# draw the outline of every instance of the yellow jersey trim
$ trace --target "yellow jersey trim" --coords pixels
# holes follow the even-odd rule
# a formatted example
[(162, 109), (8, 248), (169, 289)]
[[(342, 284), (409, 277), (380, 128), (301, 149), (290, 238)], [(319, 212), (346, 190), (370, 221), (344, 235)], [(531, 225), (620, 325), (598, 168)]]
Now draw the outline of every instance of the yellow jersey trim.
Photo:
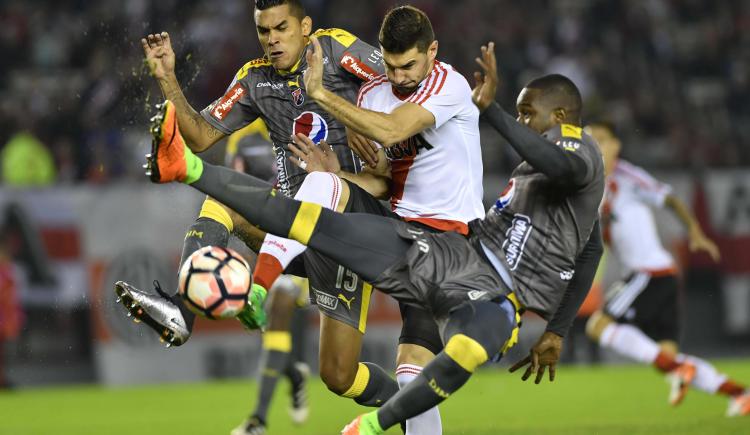
[(577, 139), (582, 140), (582, 128), (569, 124), (561, 124), (561, 135), (564, 137), (568, 137)]

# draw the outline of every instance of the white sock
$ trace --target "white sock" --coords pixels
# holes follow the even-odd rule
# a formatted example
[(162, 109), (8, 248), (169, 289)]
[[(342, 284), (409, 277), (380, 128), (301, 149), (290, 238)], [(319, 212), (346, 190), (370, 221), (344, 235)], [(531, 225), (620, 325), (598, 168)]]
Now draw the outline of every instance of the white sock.
[(675, 359), (680, 362), (688, 361), (696, 367), (696, 375), (692, 383), (692, 386), (697, 389), (711, 394), (715, 394), (723, 383), (728, 379), (727, 375), (721, 373), (710, 363), (700, 358), (691, 355), (679, 354)]
[[(406, 421), (406, 435), (438, 435), (442, 434), (442, 428), (441, 419), (438, 407), (437, 406), (428, 410), (417, 416), (411, 418)], [(418, 376), (422, 372), (422, 367), (410, 364), (401, 364), (397, 367), (396, 374), (396, 378), (400, 388), (402, 388)]]
[[(335, 209), (341, 196), (341, 179), (336, 174), (321, 172), (314, 172), (307, 175), (303, 183), (294, 198), (298, 200), (318, 204), (329, 209)], [(265, 254), (270, 255), (276, 258), (282, 266), (282, 270), (287, 268), (294, 258), (303, 253), (308, 247), (296, 241), (269, 234), (267, 234), (258, 255)]]
[(659, 345), (640, 330), (634, 326), (626, 324), (610, 323), (601, 334), (599, 342), (602, 347), (612, 349), (620, 354), (638, 362), (650, 364), (655, 360), (660, 351)]

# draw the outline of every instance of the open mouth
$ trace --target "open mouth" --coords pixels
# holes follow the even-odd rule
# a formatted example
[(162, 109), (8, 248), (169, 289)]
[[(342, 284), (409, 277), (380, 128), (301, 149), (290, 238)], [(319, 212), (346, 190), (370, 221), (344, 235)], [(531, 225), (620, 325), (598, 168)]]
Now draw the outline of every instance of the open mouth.
[(274, 51), (270, 52), (270, 58), (273, 59), (277, 59), (283, 56), (284, 52), (282, 51)]

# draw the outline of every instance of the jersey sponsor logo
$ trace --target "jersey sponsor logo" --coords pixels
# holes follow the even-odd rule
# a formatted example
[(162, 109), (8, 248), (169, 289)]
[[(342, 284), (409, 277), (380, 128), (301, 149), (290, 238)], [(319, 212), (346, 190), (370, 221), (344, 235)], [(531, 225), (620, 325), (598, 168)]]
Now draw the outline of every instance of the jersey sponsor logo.
[(516, 269), (520, 263), (522, 258), (526, 243), (533, 227), (531, 223), (531, 219), (527, 216), (520, 214), (515, 214), (511, 226), (506, 233), (506, 237), (502, 247), (506, 255), (506, 261), (511, 271)]
[(420, 149), (430, 150), (434, 148), (420, 133), (411, 137), (400, 143), (385, 149), (385, 153), (389, 160), (398, 160), (414, 158), (418, 154)]
[(555, 144), (567, 151), (575, 152), (576, 151), (580, 148), (581, 144), (580, 142), (572, 140), (558, 140)]
[(467, 293), (467, 297), (468, 296), (470, 300), (474, 301), (478, 300), (483, 297), (489, 292), (485, 291), (472, 290)]
[(270, 87), (271, 88), (275, 90), (281, 89), (283, 88), (283, 84), (279, 83), (265, 82), (261, 82), (257, 83), (256, 88)]
[(341, 59), (340, 63), (343, 68), (361, 79), (366, 81), (370, 81), (379, 75), (365, 64), (348, 52), (345, 52)]
[(573, 278), (575, 271), (573, 270), (569, 270), (571, 271), (564, 271), (560, 272), (560, 276), (561, 280), (565, 281), (569, 281)]
[(509, 205), (513, 198), (516, 190), (515, 179), (512, 178), (497, 200), (496, 199), (495, 207), (498, 211), (503, 209)]
[(289, 182), (286, 165), (287, 160), (285, 148), (274, 145), (273, 150), (276, 158), (277, 180), (278, 185), (280, 190), (285, 196), (289, 196), (291, 192)]
[(335, 310), (338, 305), (338, 299), (326, 293), (324, 293), (316, 289), (313, 289), (315, 296), (316, 304), (327, 309), (331, 310)]
[(303, 89), (298, 88), (293, 90), (292, 90), (291, 94), (293, 102), (296, 107), (300, 107), (304, 104), (305, 100), (304, 94), (302, 90)]
[(351, 310), (351, 306), (352, 302), (357, 298), (354, 296), (353, 296), (349, 299), (346, 298), (343, 294), (339, 293), (338, 295), (338, 299), (345, 303), (348, 309)]
[(319, 144), (322, 141), (327, 139), (329, 128), (327, 123), (323, 117), (315, 112), (305, 111), (300, 114), (293, 122), (293, 129), (292, 133), (296, 135), (300, 133), (305, 135), (311, 139), (315, 144)]
[(237, 82), (226, 92), (224, 96), (219, 102), (215, 104), (211, 111), (213, 117), (220, 121), (223, 120), (227, 113), (231, 110), (234, 105), (245, 93), (244, 87), (238, 82)]

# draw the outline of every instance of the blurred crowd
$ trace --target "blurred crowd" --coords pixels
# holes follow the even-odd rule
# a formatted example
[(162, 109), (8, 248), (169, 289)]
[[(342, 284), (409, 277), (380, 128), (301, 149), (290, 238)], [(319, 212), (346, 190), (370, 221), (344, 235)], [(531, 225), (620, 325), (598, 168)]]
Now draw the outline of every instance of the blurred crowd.
[[(750, 2), (743, 0), (527, 0), (523, 2), (508, 0), (414, 0), (431, 18), (440, 42), (439, 55), (470, 79), (480, 44), (495, 40), (503, 85), (498, 100), (511, 111), (517, 92), (527, 80), (543, 73), (560, 72), (572, 78), (582, 89), (586, 102), (585, 117), (612, 120), (625, 140), (624, 156), (647, 167), (701, 168), (750, 165), (750, 28)], [(140, 38), (150, 32), (169, 31), (178, 57), (178, 75), (194, 108), (200, 109), (222, 94), (237, 69), (246, 61), (262, 55), (252, 23), (252, 0), (96, 0), (5, 0), (0, 3), (0, 160), (4, 182), (21, 184), (98, 183), (141, 178), (138, 161), (148, 142), (144, 128), (152, 104), (159, 101), (159, 91), (143, 67)], [(317, 27), (342, 27), (375, 44), (380, 20), (394, 0), (303, 0)], [(510, 168), (506, 158), (489, 163), (488, 172), (503, 172)]]

